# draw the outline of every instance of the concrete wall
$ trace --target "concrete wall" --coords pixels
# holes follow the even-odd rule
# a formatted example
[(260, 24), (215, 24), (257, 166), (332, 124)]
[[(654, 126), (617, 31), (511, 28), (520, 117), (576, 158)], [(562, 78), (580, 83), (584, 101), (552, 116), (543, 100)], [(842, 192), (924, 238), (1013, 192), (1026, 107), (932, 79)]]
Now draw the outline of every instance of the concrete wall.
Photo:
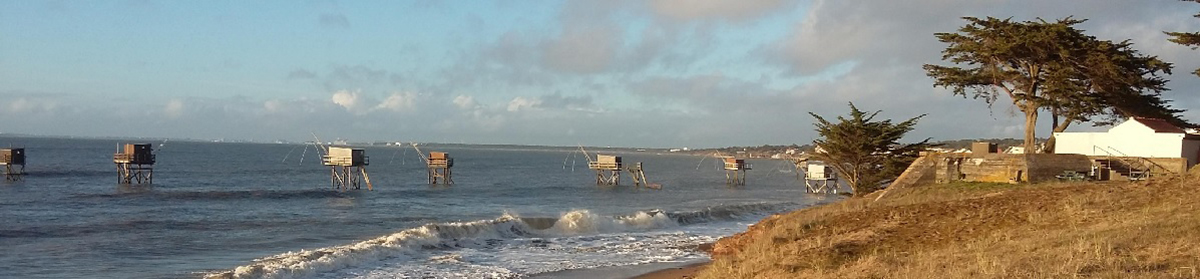
[(926, 185), (936, 183), (936, 173), (935, 168), (937, 165), (937, 158), (929, 156), (923, 156), (918, 158), (892, 183), (887, 187), (892, 188), (901, 188)]
[(1088, 173), (1093, 163), (1087, 156), (1070, 154), (998, 154), (974, 155), (937, 153), (924, 156), (913, 163), (892, 185), (919, 185), (931, 183), (949, 183), (958, 181), (975, 182), (1015, 183), (1024, 182), (1037, 183), (1057, 180), (1057, 176), (1068, 170)]
[(1027, 171), (1026, 180), (1031, 183), (1037, 183), (1057, 180), (1056, 176), (1061, 174), (1065, 171), (1074, 171), (1084, 173), (1090, 172), (1092, 166), (1092, 162), (1090, 158), (1084, 155), (1072, 154), (1026, 154), (1025, 160), (1028, 167)]
[(1152, 171), (1156, 173), (1163, 173), (1160, 171), (1164, 171), (1172, 173), (1186, 173), (1187, 171), (1193, 164), (1191, 164), (1189, 158), (1145, 158), (1149, 161), (1156, 167)]
[(1107, 159), (1121, 161), (1121, 164), (1134, 164), (1134, 168), (1140, 168), (1142, 163), (1150, 168), (1151, 172), (1156, 174), (1169, 173), (1185, 173), (1189, 167), (1188, 159), (1184, 158), (1152, 158), (1130, 157), (1093, 156), (1092, 159)]
[(974, 154), (967, 156), (952, 154), (943, 154), (935, 161), (939, 164), (935, 168), (938, 183), (947, 183), (957, 181), (1013, 183), (1025, 180), (1024, 176), (1026, 165), (1022, 154)]

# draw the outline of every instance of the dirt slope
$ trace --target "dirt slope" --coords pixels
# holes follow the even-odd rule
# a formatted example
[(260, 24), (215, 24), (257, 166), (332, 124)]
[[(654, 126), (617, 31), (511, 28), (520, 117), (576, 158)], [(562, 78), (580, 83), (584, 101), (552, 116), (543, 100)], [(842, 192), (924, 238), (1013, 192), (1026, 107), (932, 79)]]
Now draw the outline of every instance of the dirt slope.
[(1042, 278), (1055, 277), (1132, 278), (1200, 278), (1200, 197), (1196, 194), (1200, 186), (1195, 174), (1136, 183), (1094, 182), (1012, 186), (1005, 184), (958, 184), (912, 187), (894, 190), (878, 201), (872, 196), (774, 216), (754, 225), (746, 232), (723, 239), (714, 246), (714, 263), (699, 274), (700, 278)]

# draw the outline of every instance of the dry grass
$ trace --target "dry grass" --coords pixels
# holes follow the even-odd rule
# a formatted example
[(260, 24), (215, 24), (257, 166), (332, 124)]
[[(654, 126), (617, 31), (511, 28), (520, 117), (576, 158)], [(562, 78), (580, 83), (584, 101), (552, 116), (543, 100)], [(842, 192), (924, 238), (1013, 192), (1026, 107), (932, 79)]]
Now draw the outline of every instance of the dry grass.
[(721, 240), (715, 247), (713, 264), (699, 274), (699, 278), (1125, 278), (1200, 278), (1200, 218), (1197, 214), (1200, 202), (1196, 195), (1200, 187), (1200, 175), (1158, 179), (1147, 183), (1088, 182), (1014, 186), (1003, 184), (951, 184), (897, 189), (878, 201), (871, 196), (798, 211), (766, 219), (745, 233)]

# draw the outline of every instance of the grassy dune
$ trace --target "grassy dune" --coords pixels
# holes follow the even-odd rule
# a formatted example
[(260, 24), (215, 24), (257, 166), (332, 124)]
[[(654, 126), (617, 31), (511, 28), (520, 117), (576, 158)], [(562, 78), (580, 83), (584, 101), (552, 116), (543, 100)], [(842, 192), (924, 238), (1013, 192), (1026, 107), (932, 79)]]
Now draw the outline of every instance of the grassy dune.
[(893, 189), (878, 201), (879, 193), (834, 204), (773, 216), (751, 227), (747, 232), (723, 239), (714, 246), (714, 263), (696, 275), (700, 278), (1056, 278), (1079, 277), (1102, 278), (1200, 278), (1200, 186), (1200, 172), (1176, 177), (1163, 177), (1147, 182), (1088, 182), (1023, 185), (966, 183)]

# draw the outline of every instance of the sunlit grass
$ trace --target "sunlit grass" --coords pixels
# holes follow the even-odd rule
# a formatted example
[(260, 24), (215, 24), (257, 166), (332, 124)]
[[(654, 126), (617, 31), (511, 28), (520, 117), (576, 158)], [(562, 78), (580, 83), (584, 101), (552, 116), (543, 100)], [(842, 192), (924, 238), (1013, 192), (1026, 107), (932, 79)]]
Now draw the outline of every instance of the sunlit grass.
[(700, 278), (1125, 278), (1194, 278), (1200, 275), (1200, 218), (1197, 214), (1200, 203), (1194, 196), (1200, 185), (1196, 176), (1181, 176), (1140, 183), (1080, 182), (1027, 185), (995, 183), (957, 183), (896, 189), (876, 201), (877, 194), (790, 213), (762, 222), (744, 235), (722, 240), (717, 250), (734, 251), (731, 255), (717, 256), (711, 266), (699, 274)]

